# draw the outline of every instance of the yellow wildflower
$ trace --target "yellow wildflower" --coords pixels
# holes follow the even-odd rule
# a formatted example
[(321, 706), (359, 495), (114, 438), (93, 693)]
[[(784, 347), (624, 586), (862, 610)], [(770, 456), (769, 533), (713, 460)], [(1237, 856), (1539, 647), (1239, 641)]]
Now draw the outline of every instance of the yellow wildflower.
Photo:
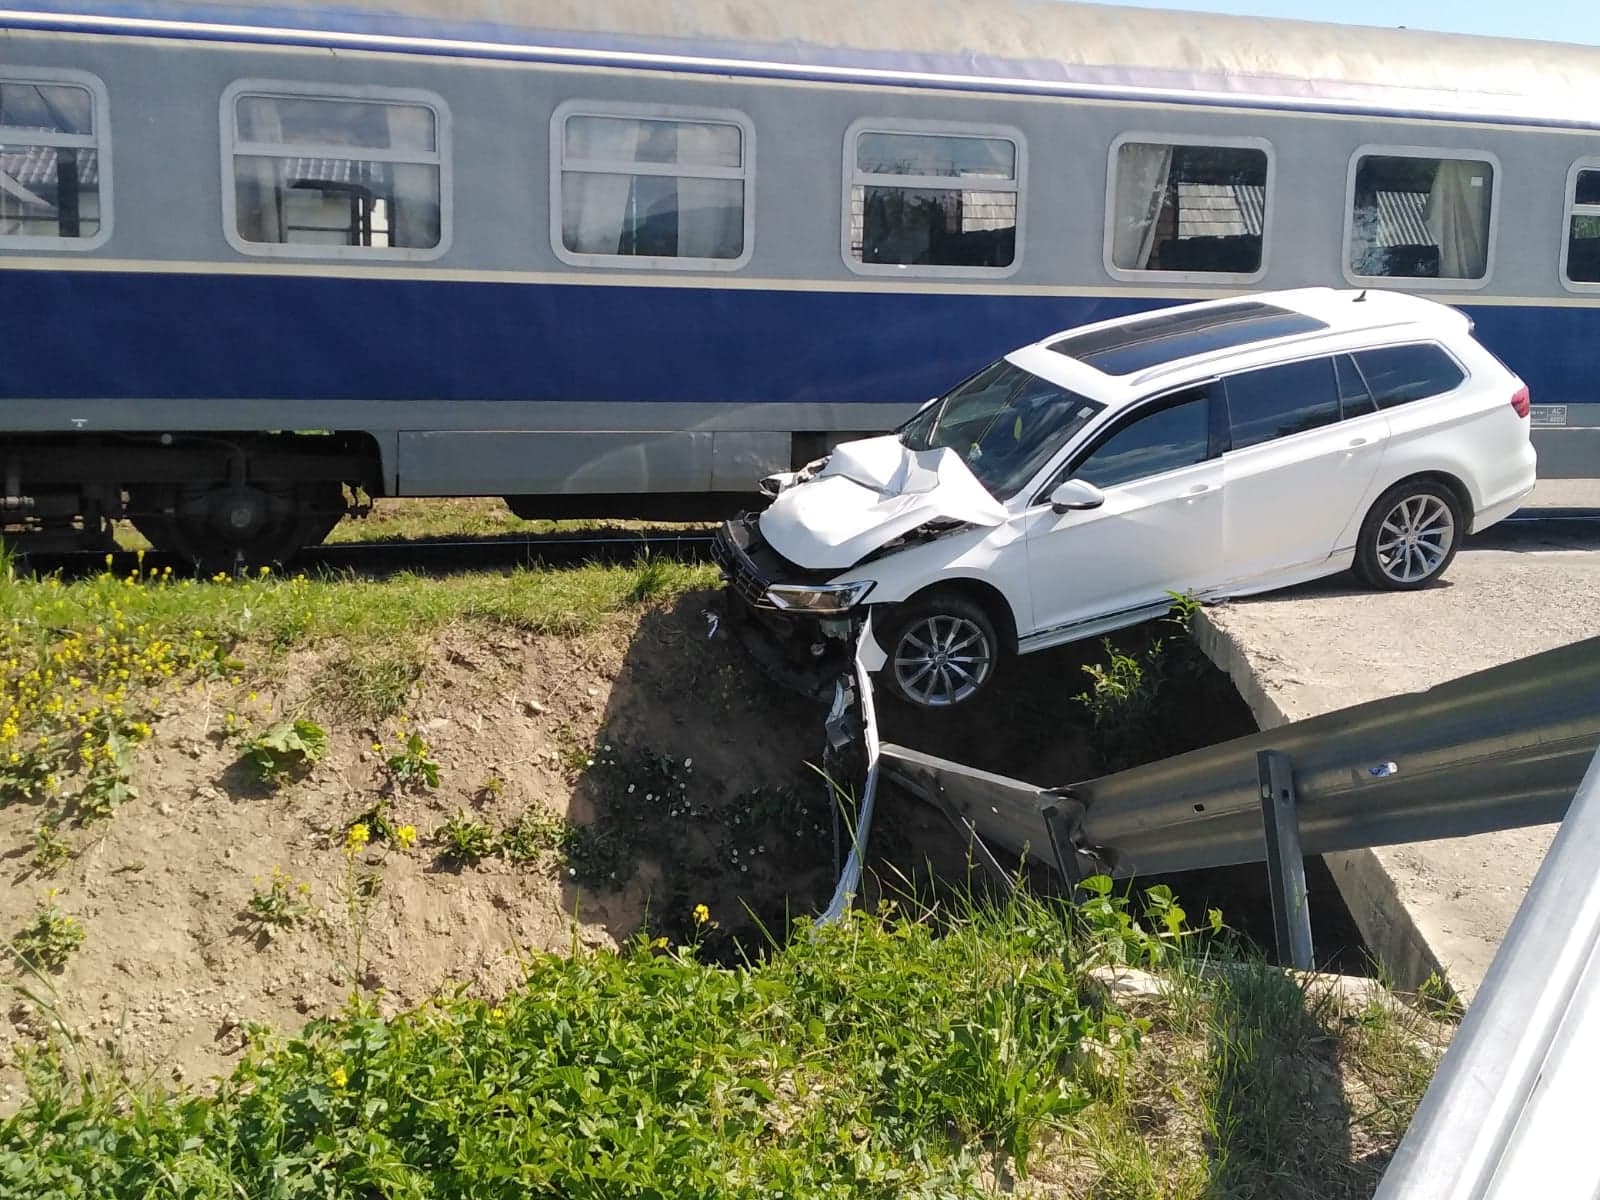
[(366, 823), (357, 823), (348, 829), (343, 851), (349, 856), (353, 856), (358, 853), (366, 846), (370, 839), (370, 831)]
[(344, 1068), (341, 1066), (335, 1068), (330, 1075), (330, 1080), (333, 1084), (335, 1088), (343, 1088), (347, 1085), (348, 1077)]
[(398, 827), (395, 831), (395, 840), (400, 847), (407, 850), (414, 846), (417, 838), (417, 831), (413, 825), (408, 824)]
[(703, 903), (696, 905), (693, 911), (693, 918), (696, 925), (703, 925), (709, 922), (710, 918), (710, 909)]
[(659, 936), (651, 941), (650, 946), (654, 949), (666, 949), (668, 946), (668, 939), (664, 936)]

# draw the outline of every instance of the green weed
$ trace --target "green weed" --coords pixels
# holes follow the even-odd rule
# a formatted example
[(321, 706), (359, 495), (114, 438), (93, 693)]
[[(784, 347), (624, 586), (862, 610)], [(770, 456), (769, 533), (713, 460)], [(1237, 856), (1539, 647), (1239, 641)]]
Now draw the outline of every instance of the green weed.
[(257, 927), (260, 936), (270, 941), (278, 932), (294, 926), (314, 911), (310, 898), (310, 886), (303, 882), (297, 882), (275, 866), (270, 879), (259, 886), (246, 903), (245, 917)]
[(73, 951), (85, 940), (85, 932), (80, 922), (63, 911), (56, 900), (56, 893), (52, 888), (38, 905), (32, 919), (12, 936), (10, 947), (12, 954), (21, 964), (39, 971), (60, 971)]
[(438, 788), (440, 780), (440, 764), (431, 757), (431, 748), (419, 734), (396, 731), (401, 740), (396, 751), (385, 759), (385, 765), (398, 787), (413, 789), (425, 786), (430, 789)]
[(242, 757), (263, 785), (276, 786), (292, 776), (304, 774), (325, 756), (328, 748), (328, 736), (322, 726), (306, 718), (295, 718), (277, 722), (245, 742), (242, 748)]
[(435, 831), (433, 840), (440, 848), (440, 858), (446, 863), (457, 866), (474, 865), (495, 851), (495, 842), (492, 829), (485, 823), (475, 820), (459, 811)]

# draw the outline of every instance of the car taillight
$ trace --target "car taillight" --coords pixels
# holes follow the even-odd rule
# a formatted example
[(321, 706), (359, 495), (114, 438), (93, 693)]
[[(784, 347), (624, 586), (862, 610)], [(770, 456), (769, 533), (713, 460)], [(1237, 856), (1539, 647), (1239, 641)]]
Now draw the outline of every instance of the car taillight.
[(1530, 390), (1525, 384), (1515, 392), (1511, 399), (1511, 405), (1519, 418), (1528, 418), (1530, 411)]

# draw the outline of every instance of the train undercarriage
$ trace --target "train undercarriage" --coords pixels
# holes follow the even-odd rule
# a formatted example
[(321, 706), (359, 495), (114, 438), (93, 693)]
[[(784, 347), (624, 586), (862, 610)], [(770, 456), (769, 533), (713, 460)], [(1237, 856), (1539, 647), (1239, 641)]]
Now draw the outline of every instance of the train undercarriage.
[(0, 454), (0, 533), (8, 547), (22, 553), (59, 553), (115, 549), (114, 523), (126, 519), (155, 549), (207, 568), (221, 569), (287, 560), (301, 547), (319, 543), (346, 513), (359, 510), (359, 498), (379, 492), (378, 450), (366, 434), (315, 433), (32, 436), (7, 438)]

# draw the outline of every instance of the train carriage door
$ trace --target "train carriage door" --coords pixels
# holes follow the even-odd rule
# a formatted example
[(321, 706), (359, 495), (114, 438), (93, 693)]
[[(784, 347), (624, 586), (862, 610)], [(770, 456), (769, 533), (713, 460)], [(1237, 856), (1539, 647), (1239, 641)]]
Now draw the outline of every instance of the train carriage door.
[(1340, 534), (1365, 502), (1388, 442), (1388, 424), (1347, 355), (1336, 355), (1243, 372), (1225, 379), (1230, 446), (1223, 458), (1223, 549), (1229, 583), (1240, 584), (1322, 562), (1338, 549)]

